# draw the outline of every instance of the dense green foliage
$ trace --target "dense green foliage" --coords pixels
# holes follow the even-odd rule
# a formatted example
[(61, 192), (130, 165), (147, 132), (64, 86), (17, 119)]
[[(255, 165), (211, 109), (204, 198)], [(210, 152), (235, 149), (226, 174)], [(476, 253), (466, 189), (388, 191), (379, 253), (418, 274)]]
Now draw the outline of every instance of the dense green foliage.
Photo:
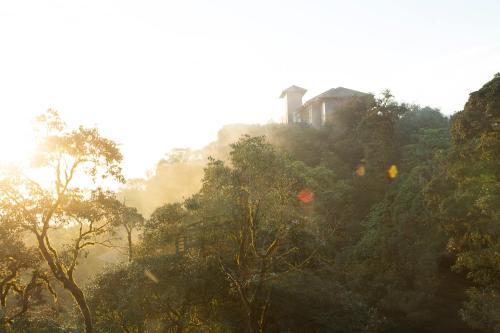
[(463, 111), (454, 115), (451, 130), (453, 145), (446, 162), (442, 164), (438, 176), (433, 179), (428, 191), (431, 204), (435, 207), (437, 218), (449, 235), (448, 248), (456, 257), (453, 267), (455, 271), (464, 272), (472, 283), (467, 292), (468, 299), (461, 311), (461, 316), (470, 326), (493, 331), (500, 331), (500, 206), (500, 114), (500, 76), (497, 76), (476, 92), (472, 93)]
[[(127, 251), (129, 260), (107, 267), (86, 284), (85, 295), (96, 332), (494, 332), (500, 332), (500, 78), (496, 77), (477, 92), (472, 93), (464, 109), (449, 119), (435, 109), (396, 103), (388, 90), (378, 99), (371, 96), (354, 98), (327, 119), (327, 125), (319, 130), (300, 125), (228, 125), (220, 131), (218, 140), (200, 151), (179, 151), (159, 163), (157, 173), (146, 180), (138, 180), (120, 194), (148, 215), (153, 203), (162, 202), (145, 221), (136, 209), (127, 207), (111, 197), (106, 210), (115, 234), (124, 228), (128, 235)], [(34, 249), (24, 244), (16, 223), (24, 216), (14, 214), (5, 203), (1, 208), (0, 266), (1, 326), (12, 331), (47, 332), (82, 330), (82, 325), (52, 313), (61, 309), (51, 305), (46, 287), (54, 280)], [(176, 186), (163, 182), (185, 166), (182, 182), (187, 187), (174, 195)], [(132, 230), (140, 230), (140, 239), (133, 244)], [(199, 159), (211, 156), (204, 168)], [(85, 215), (81, 209), (74, 214)]]

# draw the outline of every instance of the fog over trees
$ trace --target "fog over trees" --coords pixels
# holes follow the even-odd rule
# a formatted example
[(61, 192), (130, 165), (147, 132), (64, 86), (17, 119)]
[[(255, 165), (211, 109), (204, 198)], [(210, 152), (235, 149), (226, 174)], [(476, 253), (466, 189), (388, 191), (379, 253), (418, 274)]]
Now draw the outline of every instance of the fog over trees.
[(500, 332), (500, 73), (494, 78), (472, 94), (462, 110), (447, 118), (438, 109), (398, 102), (388, 90), (377, 96), (356, 96), (326, 119), (326, 125), (318, 129), (302, 124), (228, 125), (219, 130), (218, 139), (199, 150), (179, 149), (168, 154), (148, 177), (126, 181), (121, 172), (122, 154), (113, 139), (102, 137), (97, 128), (68, 128), (57, 111), (50, 110), (38, 118), (39, 149), (29, 169), (12, 168), (0, 170), (0, 332), (106, 332), (110, 333), (207, 332)]

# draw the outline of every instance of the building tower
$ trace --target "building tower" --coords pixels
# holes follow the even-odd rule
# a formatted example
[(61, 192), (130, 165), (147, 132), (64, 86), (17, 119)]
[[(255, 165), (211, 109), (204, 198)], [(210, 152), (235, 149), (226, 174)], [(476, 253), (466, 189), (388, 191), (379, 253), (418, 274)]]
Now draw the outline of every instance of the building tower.
[(302, 98), (304, 94), (305, 94), (307, 90), (297, 86), (293, 85), (286, 89), (281, 93), (280, 98), (284, 98), (284, 105), (285, 109), (284, 118), (284, 123), (286, 124), (293, 123), (299, 120), (295, 118), (297, 113), (302, 107)]

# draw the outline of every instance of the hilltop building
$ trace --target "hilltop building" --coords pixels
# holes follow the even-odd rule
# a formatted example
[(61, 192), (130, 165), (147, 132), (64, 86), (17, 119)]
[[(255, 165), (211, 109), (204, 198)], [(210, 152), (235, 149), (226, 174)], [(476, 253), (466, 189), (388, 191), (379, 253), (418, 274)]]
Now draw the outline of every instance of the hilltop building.
[(333, 111), (339, 108), (354, 97), (365, 96), (369, 94), (341, 87), (331, 89), (310, 99), (302, 104), (302, 99), (307, 90), (297, 86), (293, 85), (283, 91), (280, 96), (284, 101), (285, 112), (284, 115), (284, 123), (306, 123), (313, 127), (318, 128), (324, 125), (326, 120)]

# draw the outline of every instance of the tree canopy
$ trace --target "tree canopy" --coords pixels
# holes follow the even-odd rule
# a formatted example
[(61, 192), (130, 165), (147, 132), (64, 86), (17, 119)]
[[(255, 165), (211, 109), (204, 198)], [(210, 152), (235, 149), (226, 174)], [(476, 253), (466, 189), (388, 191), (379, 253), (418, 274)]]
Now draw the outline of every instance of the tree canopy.
[[(500, 76), (496, 76), (470, 97), (463, 110), (448, 118), (437, 109), (397, 102), (388, 90), (379, 97), (369, 96), (353, 98), (329, 116), (324, 127), (317, 129), (301, 125), (233, 125), (222, 128), (216, 141), (197, 151), (176, 150), (159, 163), (155, 174), (117, 190), (108, 183), (124, 181), (120, 167), (122, 156), (116, 143), (101, 136), (96, 128), (67, 129), (57, 112), (51, 111), (40, 117), (40, 147), (32, 168), (44, 175), (43, 181), (25, 170), (2, 171), (0, 183), (0, 330), (8, 332), (260, 332), (500, 332), (500, 159)], [(111, 255), (102, 248), (126, 254), (79, 275), (89, 262)]]

